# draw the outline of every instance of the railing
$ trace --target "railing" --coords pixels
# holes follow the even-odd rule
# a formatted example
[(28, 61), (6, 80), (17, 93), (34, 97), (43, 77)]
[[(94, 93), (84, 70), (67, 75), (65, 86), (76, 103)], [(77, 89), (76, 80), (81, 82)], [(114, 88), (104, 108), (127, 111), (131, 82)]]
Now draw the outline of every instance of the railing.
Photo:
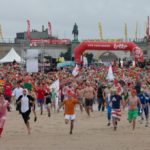
[(118, 38), (114, 39), (102, 39), (104, 40), (96, 39), (83, 39), (80, 41), (95, 41), (108, 42), (132, 42), (132, 41), (138, 44), (139, 43), (146, 43), (147, 41), (147, 39), (143, 38), (132, 39), (130, 38), (127, 40), (119, 38), (117, 39)]
[[(141, 43), (146, 43), (150, 40), (145, 39), (147, 38), (142, 38), (132, 39), (130, 38), (127, 40), (119, 38), (117, 39), (118, 38), (114, 39), (102, 39), (104, 40), (96, 39), (82, 39), (81, 42), (84, 41), (95, 41), (110, 42), (118, 42), (116, 41), (121, 42), (126, 42), (130, 41), (131, 42), (132, 41), (138, 44), (138, 43), (141, 44), (139, 43), (143, 44)], [(15, 43), (15, 39), (13, 38), (3, 38), (5, 39), (0, 39), (0, 44), (4, 44)]]

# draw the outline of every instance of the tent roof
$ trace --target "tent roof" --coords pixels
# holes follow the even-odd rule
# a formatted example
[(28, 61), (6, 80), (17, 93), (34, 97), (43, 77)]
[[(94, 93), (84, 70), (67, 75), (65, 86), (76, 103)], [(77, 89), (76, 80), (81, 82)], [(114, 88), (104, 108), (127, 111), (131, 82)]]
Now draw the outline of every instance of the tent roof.
[(11, 49), (0, 61), (0, 63), (4, 63), (13, 62), (14, 60), (19, 63), (20, 62), (22, 61), (21, 57), (19, 55), (15, 50), (16, 49), (12, 48)]

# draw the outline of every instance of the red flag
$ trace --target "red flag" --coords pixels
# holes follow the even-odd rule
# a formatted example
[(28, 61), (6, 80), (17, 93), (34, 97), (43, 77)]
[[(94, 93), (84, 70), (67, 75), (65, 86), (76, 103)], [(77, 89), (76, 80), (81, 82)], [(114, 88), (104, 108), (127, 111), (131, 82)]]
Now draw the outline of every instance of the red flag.
[(48, 35), (51, 36), (52, 36), (52, 31), (51, 24), (52, 23), (48, 22)]
[(27, 20), (27, 38), (30, 39), (31, 39), (30, 32), (30, 20)]

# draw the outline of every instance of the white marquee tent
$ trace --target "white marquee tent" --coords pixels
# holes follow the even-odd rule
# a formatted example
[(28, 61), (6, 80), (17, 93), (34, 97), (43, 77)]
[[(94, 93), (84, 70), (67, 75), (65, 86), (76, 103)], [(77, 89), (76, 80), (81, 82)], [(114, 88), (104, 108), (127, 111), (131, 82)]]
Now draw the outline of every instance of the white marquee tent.
[(19, 63), (23, 62), (22, 61), (22, 60), (18, 53), (16, 52), (14, 48), (10, 48), (12, 49), (0, 60), (0, 63), (7, 63), (15, 61), (14, 60)]

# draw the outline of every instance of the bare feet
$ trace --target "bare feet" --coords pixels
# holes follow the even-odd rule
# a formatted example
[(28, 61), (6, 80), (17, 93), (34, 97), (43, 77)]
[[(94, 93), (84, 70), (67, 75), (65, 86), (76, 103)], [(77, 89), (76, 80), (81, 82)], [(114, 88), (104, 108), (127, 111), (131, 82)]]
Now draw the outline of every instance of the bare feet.
[(30, 136), (31, 132), (31, 128), (28, 129), (28, 133)]
[(38, 121), (37, 120), (37, 117), (34, 117), (34, 122)]
[(73, 134), (71, 130), (70, 133), (71, 134)]

